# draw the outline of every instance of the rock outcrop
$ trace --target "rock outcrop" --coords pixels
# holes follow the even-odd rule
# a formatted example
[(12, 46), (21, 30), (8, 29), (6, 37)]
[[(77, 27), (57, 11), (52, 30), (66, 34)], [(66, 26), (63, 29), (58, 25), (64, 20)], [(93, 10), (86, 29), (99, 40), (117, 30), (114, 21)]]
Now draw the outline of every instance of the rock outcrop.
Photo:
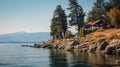
[[(116, 31), (109, 29), (111, 30), (106, 30), (101, 32), (97, 31), (99, 32), (96, 32), (89, 34), (84, 37), (78, 38), (68, 39), (52, 40), (51, 40), (47, 42), (45, 42), (41, 44), (34, 44), (34, 47), (37, 48), (43, 48), (56, 49), (60, 49), (68, 51), (72, 51), (85, 52), (94, 52), (98, 53), (113, 54), (120, 54), (120, 30), (116, 29), (118, 30), (114, 30)], [(111, 32), (112, 31), (114, 32)], [(115, 35), (112, 35), (113, 34)]]
[(62, 40), (50, 41), (40, 44), (34, 44), (34, 46), (32, 47), (37, 48), (43, 48), (56, 49), (60, 49), (68, 51), (72, 51), (85, 52), (91, 52), (96, 53), (94, 52), (98, 53), (113, 54), (120, 54), (120, 39), (115, 39), (108, 42), (103, 39), (102, 39), (98, 42), (88, 42), (88, 41), (85, 43), (79, 43), (79, 41), (72, 39), (64, 39)]
[(114, 54), (114, 53), (116, 54), (120, 54), (120, 39), (113, 39), (115, 40), (111, 40), (109, 44), (111, 45), (107, 46), (106, 50), (105, 48), (105, 53), (110, 54)]

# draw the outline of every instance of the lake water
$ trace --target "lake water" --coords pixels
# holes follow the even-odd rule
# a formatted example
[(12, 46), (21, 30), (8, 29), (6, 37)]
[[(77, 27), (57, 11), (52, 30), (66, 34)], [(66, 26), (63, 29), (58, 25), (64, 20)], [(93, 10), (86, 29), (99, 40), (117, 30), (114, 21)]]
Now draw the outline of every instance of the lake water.
[(54, 50), (38, 48), (21, 47), (21, 45), (29, 44), (33, 44), (31, 43), (0, 43), (0, 67), (120, 67), (119, 65), (116, 65), (115, 61), (118, 60), (120, 60), (120, 56), (116, 55), (106, 55), (100, 54), (84, 53), (80, 53), (68, 52), (61, 50)]

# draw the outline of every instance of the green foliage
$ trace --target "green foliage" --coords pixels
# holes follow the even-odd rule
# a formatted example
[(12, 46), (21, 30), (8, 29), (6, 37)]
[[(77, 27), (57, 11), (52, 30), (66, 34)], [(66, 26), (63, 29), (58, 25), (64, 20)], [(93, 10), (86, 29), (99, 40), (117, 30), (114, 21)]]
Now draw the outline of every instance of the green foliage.
[(120, 0), (110, 0), (109, 4), (110, 4), (112, 8), (116, 8), (120, 9)]
[(82, 6), (78, 4), (78, 0), (69, 0), (70, 4), (69, 2), (69, 8), (68, 9), (70, 12), (68, 17), (70, 18), (69, 23), (71, 26), (76, 26), (77, 24), (78, 30), (78, 34), (80, 31), (80, 27), (81, 29), (84, 25), (84, 19), (85, 13), (83, 11)]
[(105, 13), (104, 8), (104, 0), (96, 0), (95, 4), (94, 2), (94, 7), (92, 9), (88, 14), (87, 18), (87, 22), (92, 22), (98, 20), (104, 20), (105, 15), (104, 11)]
[(65, 34), (67, 30), (67, 20), (65, 12), (60, 5), (58, 5), (55, 10), (54, 13), (51, 24), (51, 36), (53, 36), (53, 39), (58, 39), (63, 38), (63, 37)]
[(106, 2), (104, 7), (106, 12), (109, 12), (111, 10), (109, 9), (116, 8), (120, 9), (120, 0), (108, 0), (110, 1)]
[(61, 5), (58, 5), (54, 12), (54, 16), (59, 18), (61, 23), (62, 23), (62, 32), (64, 36), (67, 30), (67, 18), (65, 12), (66, 11), (62, 9)]
[(104, 1), (104, 0), (96, 0), (96, 3), (95, 1), (94, 5), (92, 9), (88, 14), (87, 18), (87, 22), (93, 22), (97, 20), (101, 20), (105, 22), (108, 26), (108, 27), (112, 26), (110, 24), (110, 20), (108, 16), (107, 17), (106, 13), (109, 9), (111, 6), (111, 5), (107, 4), (109, 3)]
[[(113, 8), (117, 8), (120, 9), (120, 0), (109, 0), (108, 2), (104, 2), (104, 0), (96, 0), (95, 4), (94, 2), (94, 7), (92, 9), (88, 14), (87, 18), (87, 22), (93, 22), (97, 20), (101, 20), (105, 22), (106, 23), (108, 28), (110, 28), (114, 25), (112, 24), (111, 23), (111, 18), (109, 18), (110, 16), (106, 14)], [(115, 17), (118, 18), (119, 20), (119, 17)]]
[[(97, 20), (101, 20), (105, 22), (108, 26), (108, 27), (112, 27), (113, 26), (117, 28), (120, 27), (120, 0), (110, 0), (107, 2), (104, 1), (106, 0), (96, 0), (92, 9), (88, 14), (87, 17), (87, 22), (93, 22)], [(58, 5), (55, 10), (54, 13), (51, 23), (51, 36), (53, 36), (53, 39), (59, 39), (65, 37), (70, 37), (72, 34), (69, 32), (67, 30), (68, 26), (67, 28), (67, 18), (65, 12), (66, 11), (62, 9), (61, 5)], [(81, 5), (78, 4), (78, 0), (69, 0), (69, 7), (68, 9), (70, 12), (68, 16), (69, 20), (70, 18), (69, 22), (70, 26), (77, 26), (77, 27), (76, 31), (77, 29), (80, 37), (81, 37), (85, 36), (84, 25), (84, 18), (85, 14)]]
[(53, 39), (57, 39), (62, 37), (61, 33), (62, 31), (62, 25), (60, 21), (59, 23), (60, 19), (59, 18), (53, 17), (52, 22), (50, 28), (51, 26), (51, 36), (53, 36)]

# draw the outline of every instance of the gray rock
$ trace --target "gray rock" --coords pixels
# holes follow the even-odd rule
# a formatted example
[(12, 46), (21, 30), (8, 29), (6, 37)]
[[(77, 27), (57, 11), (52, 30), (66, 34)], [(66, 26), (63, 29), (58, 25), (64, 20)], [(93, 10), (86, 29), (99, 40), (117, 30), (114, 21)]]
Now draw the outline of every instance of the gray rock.
[(70, 41), (69, 43), (68, 41), (65, 47), (65, 50), (68, 51), (73, 51), (75, 46), (79, 44), (79, 42), (77, 41)]

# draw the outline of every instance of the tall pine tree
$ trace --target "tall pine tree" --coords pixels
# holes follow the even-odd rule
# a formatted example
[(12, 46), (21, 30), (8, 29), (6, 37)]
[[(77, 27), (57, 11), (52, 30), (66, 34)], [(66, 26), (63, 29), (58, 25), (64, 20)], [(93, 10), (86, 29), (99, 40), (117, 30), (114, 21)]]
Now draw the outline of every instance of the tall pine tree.
[(82, 31), (80, 31), (84, 25), (84, 19), (85, 13), (83, 11), (82, 6), (78, 4), (78, 0), (69, 0), (69, 8), (68, 9), (70, 12), (68, 17), (70, 18), (69, 23), (71, 26), (76, 26), (76, 24), (78, 28), (78, 32), (81, 37), (80, 33), (85, 33)]
[(62, 33), (64, 36), (67, 30), (67, 18), (65, 12), (66, 11), (62, 9), (61, 5), (58, 5), (54, 12), (54, 16), (59, 18), (61, 23), (62, 23), (62, 31), (63, 31)]
[(111, 3), (112, 8), (116, 8), (120, 9), (120, 0), (110, 0), (110, 5)]
[(51, 34), (50, 32), (51, 36), (53, 36), (53, 39), (58, 39), (62, 38), (62, 25), (59, 18), (55, 17), (53, 17), (51, 21), (52, 21), (51, 24), (50, 29), (51, 27)]
[(105, 4), (104, 0), (96, 0), (95, 4), (94, 2), (94, 7), (92, 9), (88, 14), (87, 18), (87, 22), (92, 22), (98, 20), (103, 20), (105, 14), (104, 13), (104, 4)]
[(67, 29), (67, 20), (65, 12), (62, 8), (61, 5), (57, 5), (57, 6), (53, 14), (53, 16), (51, 26), (51, 37), (52, 35), (54, 39), (57, 38), (58, 39), (59, 38), (63, 38), (61, 37), (65, 36)]

